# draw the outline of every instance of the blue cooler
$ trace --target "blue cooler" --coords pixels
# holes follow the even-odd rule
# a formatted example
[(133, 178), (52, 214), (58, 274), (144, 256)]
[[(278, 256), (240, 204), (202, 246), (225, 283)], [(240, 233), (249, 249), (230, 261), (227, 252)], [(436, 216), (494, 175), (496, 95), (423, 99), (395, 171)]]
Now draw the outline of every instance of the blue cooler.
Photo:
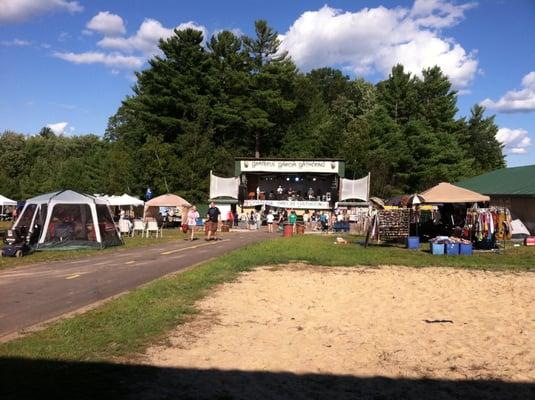
[(461, 243), (460, 246), (460, 255), (472, 255), (473, 253), (472, 243), (468, 244)]
[(407, 248), (410, 249), (419, 249), (420, 244), (418, 236), (409, 236), (407, 239)]
[(444, 255), (444, 248), (445, 248), (444, 244), (440, 243), (434, 243), (430, 242), (430, 249), (432, 254), (435, 255)]
[(460, 251), (460, 247), (459, 243), (447, 243), (444, 245), (445, 249), (445, 254), (448, 255), (459, 255)]

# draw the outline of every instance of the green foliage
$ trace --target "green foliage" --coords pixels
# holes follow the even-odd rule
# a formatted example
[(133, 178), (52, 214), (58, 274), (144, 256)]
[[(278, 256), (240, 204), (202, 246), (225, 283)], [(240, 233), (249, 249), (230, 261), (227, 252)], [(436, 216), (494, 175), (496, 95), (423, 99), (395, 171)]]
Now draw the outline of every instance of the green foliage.
[(194, 202), (207, 201), (209, 171), (228, 176), (233, 173), (235, 157), (253, 156), (272, 157), (307, 157), (316, 158), (339, 157), (346, 160), (346, 176), (357, 179), (371, 172), (372, 194), (384, 197), (423, 190), (441, 181), (454, 181), (505, 166), (502, 146), (495, 138), (497, 128), (493, 116), (485, 117), (483, 108), (475, 105), (469, 120), (457, 117), (457, 95), (447, 78), (438, 67), (425, 69), (420, 77), (407, 73), (402, 65), (394, 66), (388, 78), (374, 85), (359, 77), (352, 79), (335, 68), (322, 68), (303, 74), (280, 48), (278, 34), (263, 20), (258, 20), (253, 37), (239, 37), (228, 31), (221, 31), (204, 41), (201, 31), (190, 29), (182, 30), (160, 42), (161, 55), (151, 59), (147, 69), (137, 73), (137, 82), (109, 122), (103, 140), (95, 136), (66, 137), (54, 135), (50, 128), (43, 127), (38, 135), (28, 137), (12, 132), (4, 132), (0, 137), (0, 193), (18, 199), (68, 187), (82, 191), (142, 195), (149, 185), (156, 194), (175, 192)]

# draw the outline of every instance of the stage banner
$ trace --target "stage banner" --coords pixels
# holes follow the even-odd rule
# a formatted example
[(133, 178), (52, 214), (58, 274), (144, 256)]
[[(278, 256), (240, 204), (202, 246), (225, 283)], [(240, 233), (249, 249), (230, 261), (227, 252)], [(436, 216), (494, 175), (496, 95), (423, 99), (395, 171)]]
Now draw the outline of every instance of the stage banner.
[(340, 163), (339, 161), (317, 161), (267, 160), (240, 160), (240, 168), (241, 172), (263, 172), (286, 173), (339, 173)]
[(342, 179), (341, 180), (340, 201), (352, 199), (358, 199), (368, 201), (369, 191), (369, 186), (370, 174), (358, 180)]
[(245, 200), (243, 204), (244, 207), (252, 207), (266, 205), (272, 207), (288, 209), (330, 209), (331, 207), (330, 203), (325, 201), (295, 201), (273, 200)]

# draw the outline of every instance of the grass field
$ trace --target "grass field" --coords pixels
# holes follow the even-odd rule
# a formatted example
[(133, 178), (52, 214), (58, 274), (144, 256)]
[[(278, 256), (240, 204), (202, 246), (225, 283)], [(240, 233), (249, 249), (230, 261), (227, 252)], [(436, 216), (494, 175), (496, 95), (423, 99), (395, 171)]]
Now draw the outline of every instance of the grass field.
[[(98, 308), (81, 315), (55, 323), (43, 330), (0, 345), (0, 364), (4, 364), (6, 382), (15, 381), (18, 374), (24, 374), (29, 368), (32, 372), (33, 387), (50, 387), (50, 381), (64, 380), (64, 390), (75, 390), (93, 375), (98, 376), (95, 380), (101, 385), (94, 388), (93, 394), (102, 395), (110, 393), (107, 383), (117, 382), (118, 378), (113, 375), (116, 368), (110, 362), (134, 361), (149, 346), (164, 340), (169, 331), (196, 313), (195, 302), (207, 294), (216, 285), (234, 280), (240, 272), (250, 270), (259, 265), (283, 264), (296, 261), (313, 265), (336, 266), (364, 265), (368, 266), (403, 265), (416, 267), (437, 266), (485, 269), (501, 271), (535, 271), (535, 248), (514, 248), (498, 254), (486, 253), (460, 257), (434, 256), (425, 251), (413, 251), (398, 247), (388, 247), (374, 246), (366, 248), (354, 242), (348, 245), (335, 245), (333, 236), (303, 236), (290, 239), (282, 238), (251, 245), (223, 256), (189, 271), (167, 278), (158, 280), (143, 288), (137, 289)], [(15, 390), (25, 390), (26, 386), (18, 386)], [(89, 361), (105, 364), (84, 364)], [(117, 373), (122, 377), (125, 371)], [(138, 242), (132, 241), (131, 247)], [(106, 377), (101, 376), (106, 370)]]
[(471, 268), (505, 271), (535, 270), (535, 248), (521, 247), (511, 249), (501, 253), (484, 253), (461, 257), (433, 256), (425, 251), (413, 251), (398, 247), (374, 246), (367, 248), (357, 244), (335, 245), (333, 236), (305, 236), (288, 239), (282, 238), (255, 244), (228, 254), (194, 269), (167, 279), (162, 279), (108, 303), (97, 309), (80, 316), (57, 323), (45, 330), (0, 346), (0, 356), (14, 356), (82, 360), (103, 360), (126, 356), (142, 351), (148, 343), (152, 343), (195, 311), (194, 302), (205, 294), (214, 285), (234, 279), (239, 272), (249, 270), (256, 266), (302, 262), (314, 265), (335, 266), (346, 266), (363, 265), (367, 266), (402, 265), (417, 267), (436, 266)]

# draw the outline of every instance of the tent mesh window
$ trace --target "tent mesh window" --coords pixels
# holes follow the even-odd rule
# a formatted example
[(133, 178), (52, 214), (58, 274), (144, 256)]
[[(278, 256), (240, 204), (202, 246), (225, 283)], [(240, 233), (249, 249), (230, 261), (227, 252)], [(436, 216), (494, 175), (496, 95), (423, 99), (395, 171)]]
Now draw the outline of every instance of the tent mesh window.
[(97, 204), (96, 207), (98, 221), (102, 243), (103, 245), (108, 246), (113, 245), (117, 245), (122, 244), (118, 236), (115, 225), (112, 218), (111, 214), (107, 205)]
[(37, 205), (35, 204), (29, 204), (23, 212), (18, 221), (16, 225), (17, 228), (21, 227), (25, 227), (29, 230)]
[(91, 208), (86, 204), (56, 204), (52, 209), (52, 213), (46, 235), (44, 247), (80, 246), (100, 246), (96, 241), (95, 228), (92, 219)]

